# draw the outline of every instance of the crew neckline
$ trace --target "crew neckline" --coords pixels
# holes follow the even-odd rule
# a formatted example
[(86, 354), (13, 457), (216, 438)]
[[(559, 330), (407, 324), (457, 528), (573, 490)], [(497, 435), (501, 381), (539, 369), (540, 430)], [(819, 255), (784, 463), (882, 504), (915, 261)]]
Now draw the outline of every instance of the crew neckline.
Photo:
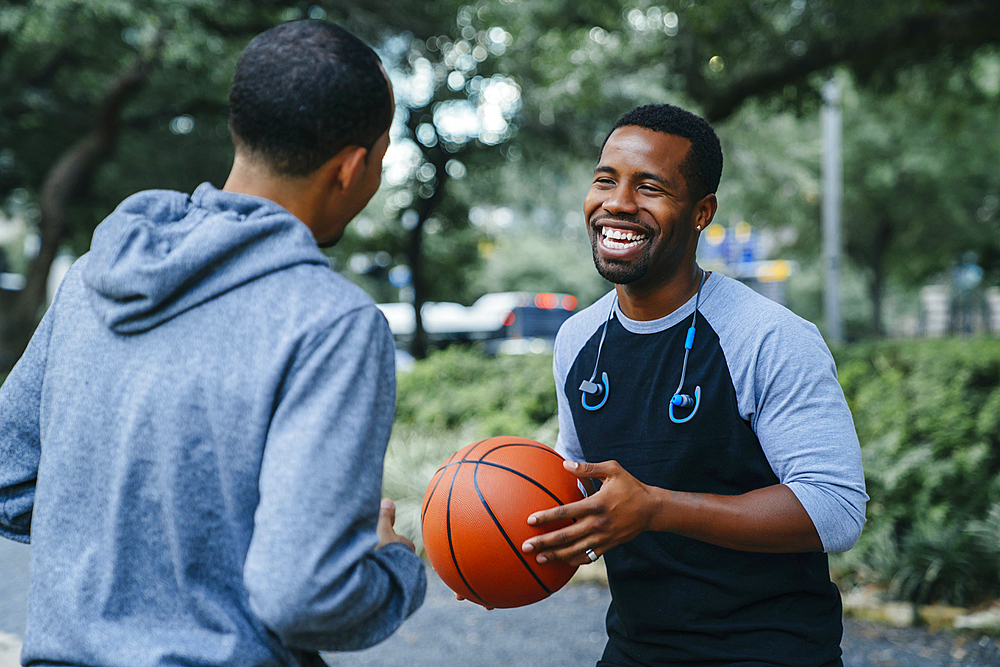
[[(621, 309), (619, 300), (615, 297), (614, 315), (626, 331), (637, 334), (649, 334), (664, 331), (676, 325), (685, 319), (691, 316), (694, 311), (697, 297), (697, 293), (683, 304), (668, 315), (654, 320), (635, 320), (626, 316)], [(699, 311), (705, 302), (718, 284), (720, 280), (717, 272), (712, 271), (706, 279), (701, 291), (701, 300), (699, 304)]]

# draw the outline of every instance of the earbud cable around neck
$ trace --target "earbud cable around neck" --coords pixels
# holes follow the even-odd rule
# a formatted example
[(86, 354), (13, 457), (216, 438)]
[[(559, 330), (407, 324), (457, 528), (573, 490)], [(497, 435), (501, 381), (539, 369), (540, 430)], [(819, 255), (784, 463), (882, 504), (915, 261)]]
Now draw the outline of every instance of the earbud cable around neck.
[(691, 325), (688, 330), (685, 345), (685, 351), (682, 366), (682, 371), (679, 384), (674, 394), (680, 394), (685, 382), (686, 374), (686, 368), (690, 351), (693, 345), (695, 326), (700, 300), (700, 294), (707, 279), (707, 272), (702, 270), (703, 273), (696, 296), (695, 306)]
[(613, 316), (615, 307), (617, 303), (617, 292), (616, 292), (602, 331), (602, 335), (600, 340), (594, 369), (590, 379), (591, 384), (596, 380), (601, 354), (607, 331), (608, 325)]

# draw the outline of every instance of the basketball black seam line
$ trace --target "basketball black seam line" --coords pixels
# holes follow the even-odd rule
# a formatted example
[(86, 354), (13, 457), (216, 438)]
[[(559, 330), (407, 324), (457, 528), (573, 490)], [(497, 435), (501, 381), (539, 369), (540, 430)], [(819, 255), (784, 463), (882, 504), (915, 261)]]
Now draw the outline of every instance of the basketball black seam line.
[(483, 454), (485, 456), (499, 449), (515, 446), (522, 446), (541, 450), (552, 454), (562, 459), (560, 455), (549, 447), (543, 445), (520, 442), (510, 442), (497, 445)]
[(477, 593), (469, 583), (462, 572), (457, 560), (452, 539), (452, 535), (450, 519), (450, 511), (451, 495), (460, 467), (456, 469), (449, 489), (448, 502), (446, 510), (446, 524), (450, 551), (455, 568), (466, 587), (485, 605), (490, 606), (496, 605), (489, 605), (482, 596)]
[[(487, 461), (483, 461), (483, 457), (493, 452), (506, 447), (517, 446), (522, 446), (541, 450), (549, 453), (561, 460), (565, 460), (560, 455), (549, 447), (538, 445), (533, 445), (526, 443), (506, 443), (497, 446), (484, 453), (476, 462), (486, 463), (498, 467), (504, 467), (503, 464)], [(442, 470), (454, 465), (458, 465), (464, 462), (471, 462), (466, 457), (459, 461), (453, 461), (445, 464), (438, 470)], [(474, 444), (478, 445), (486, 440), (482, 440)], [(466, 455), (473, 453), (472, 450)]]
[[(422, 510), (421, 517), (421, 528), (423, 525), (424, 517), (439, 483), (443, 477), (446, 469), (455, 463), (461, 463), (462, 461), (454, 462), (447, 463), (439, 468), (435, 475), (439, 472), (443, 473), (438, 479), (431, 491)], [(486, 440), (484, 439), (473, 444), (466, 456), (480, 444)]]
[(539, 445), (524, 443), (505, 443), (494, 447), (485, 453), (480, 457), (479, 462), (501, 468), (506, 469), (527, 479), (544, 491), (560, 505), (566, 504), (549, 490), (535, 480), (526, 476), (515, 469), (508, 468), (502, 464), (491, 462), (493, 461), (483, 461), (484, 457), (500, 449), (513, 446), (523, 446), (541, 450), (549, 453), (563, 461), (563, 457), (549, 447)]
[(543, 485), (536, 480), (513, 468), (501, 464), (488, 461), (480, 461), (463, 461), (459, 463), (467, 462), (471, 464), (482, 465), (510, 472), (530, 482), (550, 496), (555, 501), (561, 506), (566, 504), (557, 496)]
[(550, 596), (553, 592), (541, 580), (520, 552), (519, 548), (515, 545), (494, 513), (479, 488), (477, 475), (478, 471), (479, 461), (473, 471), (473, 476), (474, 486), (480, 499), (482, 504), (489, 514), (498, 529), (512, 550), (527, 570), (543, 590)]

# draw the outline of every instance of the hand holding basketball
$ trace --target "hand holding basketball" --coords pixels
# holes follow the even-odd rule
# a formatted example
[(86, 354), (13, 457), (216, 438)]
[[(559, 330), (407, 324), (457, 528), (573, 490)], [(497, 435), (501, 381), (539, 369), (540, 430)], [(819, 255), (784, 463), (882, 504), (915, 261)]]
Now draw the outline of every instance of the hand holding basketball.
[(630, 541), (648, 528), (657, 504), (653, 488), (643, 484), (614, 461), (598, 463), (574, 462), (566, 461), (564, 467), (579, 478), (600, 479), (602, 483), (601, 489), (593, 495), (577, 502), (534, 513), (528, 518), (529, 524), (546, 528), (552, 531), (525, 541), (521, 548), (525, 553), (534, 554), (538, 563), (547, 563), (556, 559), (575, 566), (591, 563), (586, 550), (591, 549), (599, 556), (618, 545)]
[(415, 546), (410, 540), (394, 532), (395, 512), (395, 505), (391, 499), (383, 498), (380, 505), (380, 509), (376, 532), (379, 538), (379, 542), (376, 548), (380, 548), (391, 543), (401, 543), (408, 547), (411, 551), (415, 551)]

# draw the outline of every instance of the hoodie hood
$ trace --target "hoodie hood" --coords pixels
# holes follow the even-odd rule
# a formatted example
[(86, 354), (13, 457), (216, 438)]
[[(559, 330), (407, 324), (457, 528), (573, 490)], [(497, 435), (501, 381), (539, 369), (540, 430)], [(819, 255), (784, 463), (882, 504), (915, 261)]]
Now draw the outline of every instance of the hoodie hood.
[(179, 192), (156, 190), (139, 193), (125, 200), (95, 231), (82, 278), (90, 290), (91, 304), (110, 329), (121, 334), (139, 333), (151, 329), (181, 313), (238, 286), (265, 275), (300, 264), (330, 265), (306, 226), (278, 204), (262, 198), (222, 191), (205, 182), (190, 196)]

